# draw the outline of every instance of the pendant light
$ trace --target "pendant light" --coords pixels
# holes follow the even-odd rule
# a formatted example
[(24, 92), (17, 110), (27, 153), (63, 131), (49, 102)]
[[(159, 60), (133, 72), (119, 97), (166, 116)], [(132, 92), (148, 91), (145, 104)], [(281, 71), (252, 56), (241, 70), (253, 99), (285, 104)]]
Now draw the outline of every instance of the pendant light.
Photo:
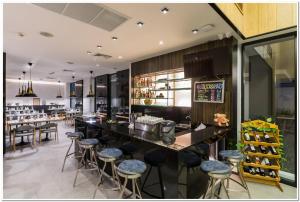
[(94, 95), (92, 87), (93, 86), (92, 81), (93, 83), (93, 71), (90, 71), (91, 76), (90, 79), (90, 87), (89, 92), (87, 96), (88, 97), (95, 97), (95, 93)]
[(60, 87), (60, 81), (58, 81), (58, 96), (57, 94), (56, 98), (62, 98)]
[(19, 86), (18, 93), (15, 97), (21, 97), (22, 96), (21, 87), (21, 78), (18, 78), (19, 82)]
[(76, 97), (76, 87), (74, 79), (75, 79), (75, 78), (74, 74), (72, 77), (74, 85), (75, 86), (73, 92), (71, 88), (70, 97), (74, 97), (72, 98)]
[(37, 97), (37, 96), (33, 91), (33, 87), (31, 77), (31, 69), (32, 63), (29, 62), (28, 64), (29, 66), (30, 76), (30, 80), (28, 80), (28, 84), (26, 93), (25, 93), (24, 97)]

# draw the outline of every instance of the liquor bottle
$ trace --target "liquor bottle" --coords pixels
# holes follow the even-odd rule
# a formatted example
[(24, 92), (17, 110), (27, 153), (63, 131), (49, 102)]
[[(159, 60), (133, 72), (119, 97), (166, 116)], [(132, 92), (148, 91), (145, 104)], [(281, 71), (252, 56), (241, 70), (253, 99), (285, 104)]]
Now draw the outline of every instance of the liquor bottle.
[(260, 174), (261, 176), (265, 176), (265, 170), (262, 168), (260, 168)]
[(270, 143), (270, 136), (269, 135), (265, 133), (264, 136), (264, 141)]
[(264, 158), (261, 163), (263, 165), (265, 165), (270, 166), (271, 164), (268, 158)]
[(247, 163), (251, 163), (251, 161), (249, 156), (246, 156), (246, 161)]
[(260, 145), (259, 147), (262, 153), (266, 154), (267, 152), (266, 148), (264, 146)]
[(269, 148), (272, 154), (274, 155), (278, 155), (278, 153), (274, 147), (272, 146), (269, 147)]
[(250, 137), (248, 133), (246, 133), (244, 134), (246, 141), (250, 141)]
[(250, 148), (251, 152), (256, 152), (256, 150), (254, 146), (252, 145), (254, 144), (250, 144)]
[(243, 168), (244, 172), (250, 173), (250, 170), (248, 166), (246, 166)]

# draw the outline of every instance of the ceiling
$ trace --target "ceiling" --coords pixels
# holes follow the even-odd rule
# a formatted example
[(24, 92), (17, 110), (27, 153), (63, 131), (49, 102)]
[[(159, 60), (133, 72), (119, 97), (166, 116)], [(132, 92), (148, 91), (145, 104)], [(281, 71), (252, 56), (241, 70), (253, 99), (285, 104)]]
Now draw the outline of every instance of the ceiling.
[[(28, 71), (27, 62), (33, 62), (32, 75), (33, 80), (55, 81), (59, 80), (67, 82), (72, 80), (72, 72), (62, 72), (63, 69), (74, 70), (76, 80), (88, 77), (90, 69), (94, 71), (94, 75), (100, 75), (128, 68), (131, 62), (205, 42), (218, 39), (217, 34), (222, 33), (232, 32), (232, 30), (224, 21), (209, 5), (204, 3), (190, 4), (134, 4), (136, 3), (96, 4), (99, 6), (120, 14), (128, 19), (115, 28), (110, 31), (95, 26), (46, 9), (36, 5), (27, 3), (5, 3), (3, 9), (4, 50), (7, 54), (7, 78), (18, 78), (23, 70)], [(202, 25), (213, 24), (215, 28), (208, 32), (204, 32), (200, 30)], [(113, 56), (108, 59), (92, 56), (97, 53)], [(54, 35), (51, 39), (40, 35), (40, 32), (48, 32)], [(170, 11), (166, 14), (163, 14), (159, 11), (166, 5)], [(145, 25), (141, 28), (137, 26), (137, 21), (142, 21)], [(198, 34), (192, 34), (191, 29), (199, 28)], [(158, 45), (161, 40), (165, 43), (162, 45)], [(19, 36), (20, 32), (24, 34), (23, 38)], [(97, 45), (102, 45), (101, 49), (97, 49)], [(119, 39), (115, 41), (111, 37), (116, 37)], [(68, 60), (75, 64), (67, 64)], [(86, 54), (90, 50), (93, 54)], [(121, 60), (118, 56), (122, 56)]]

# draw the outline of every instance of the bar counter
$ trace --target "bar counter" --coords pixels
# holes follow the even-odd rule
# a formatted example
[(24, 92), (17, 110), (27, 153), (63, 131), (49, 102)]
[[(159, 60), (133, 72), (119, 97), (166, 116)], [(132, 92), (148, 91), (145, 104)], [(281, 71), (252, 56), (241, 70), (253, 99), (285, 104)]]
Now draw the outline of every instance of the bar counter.
[[(80, 131), (84, 132), (86, 138), (97, 138), (105, 135), (113, 138), (114, 140), (109, 145), (113, 147), (118, 147), (126, 142), (130, 142), (137, 146), (138, 150), (134, 155), (134, 158), (144, 161), (144, 154), (151, 150), (159, 149), (166, 154), (167, 158), (162, 168), (162, 172), (165, 196), (165, 198), (198, 198), (205, 192), (208, 182), (208, 178), (206, 174), (201, 172), (198, 166), (192, 169), (191, 171), (185, 167), (186, 158), (183, 154), (187, 151), (191, 151), (197, 154), (199, 144), (210, 144), (208, 156), (216, 156), (219, 150), (224, 149), (224, 143), (226, 135), (230, 132), (230, 128), (222, 128), (211, 126), (199, 131), (194, 131), (188, 130), (176, 133), (176, 139), (174, 143), (170, 145), (164, 144), (157, 135), (155, 135), (139, 130), (128, 129), (128, 123), (114, 124), (101, 123), (99, 119), (93, 118), (86, 118), (78, 117), (75, 121), (75, 125), (76, 131)], [(158, 182), (158, 175), (156, 170), (153, 168), (146, 184), (152, 184)], [(147, 191), (159, 196), (160, 192), (159, 184), (147, 188)], [(142, 193), (143, 198), (152, 198), (147, 195)], [(106, 173), (110, 173), (109, 167)], [(142, 183), (143, 181), (145, 176), (142, 176)], [(128, 186), (129, 190), (132, 187)]]

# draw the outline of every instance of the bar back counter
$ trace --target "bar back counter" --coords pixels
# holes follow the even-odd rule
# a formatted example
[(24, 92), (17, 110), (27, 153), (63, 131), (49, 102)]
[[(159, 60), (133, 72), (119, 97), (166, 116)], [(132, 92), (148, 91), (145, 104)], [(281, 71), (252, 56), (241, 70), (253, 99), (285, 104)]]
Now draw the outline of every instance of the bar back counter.
[[(98, 119), (94, 118), (77, 118), (75, 122), (75, 129), (84, 133), (85, 138), (97, 138), (100, 142), (97, 149), (101, 150), (104, 147), (116, 147), (120, 148), (124, 145), (132, 144), (137, 149), (131, 155), (123, 158), (134, 158), (142, 161), (146, 161), (148, 169), (142, 176), (141, 184), (143, 198), (152, 198), (151, 195), (167, 198), (198, 198), (205, 192), (208, 185), (208, 176), (200, 171), (199, 166), (201, 162), (206, 159), (215, 157), (218, 153), (218, 151), (224, 149), (225, 143), (225, 138), (230, 132), (230, 127), (222, 128), (210, 126), (205, 129), (198, 131), (189, 130), (176, 133), (176, 139), (174, 143), (169, 145), (163, 143), (160, 136), (139, 130), (129, 129), (127, 123), (117, 123), (113, 124), (103, 123)], [(106, 172), (111, 175), (111, 168), (107, 166)], [(78, 152), (78, 145), (75, 145), (75, 152)], [(126, 188), (131, 189), (131, 183)], [(146, 154), (155, 154), (150, 157)], [(148, 171), (153, 167), (152, 172)], [(98, 166), (102, 166), (100, 161)], [(155, 166), (158, 168), (156, 172)], [(157, 165), (154, 164), (157, 160)], [(152, 165), (149, 166), (149, 161)], [(143, 187), (142, 184), (147, 184)]]

